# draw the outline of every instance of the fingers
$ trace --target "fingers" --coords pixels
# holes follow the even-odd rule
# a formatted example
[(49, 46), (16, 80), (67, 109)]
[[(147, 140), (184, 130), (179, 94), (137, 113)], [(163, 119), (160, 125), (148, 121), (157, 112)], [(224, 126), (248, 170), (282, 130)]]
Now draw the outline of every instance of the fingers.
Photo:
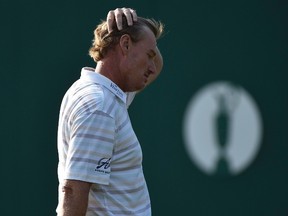
[(115, 17), (114, 12), (115, 11), (109, 11), (107, 15), (107, 18), (106, 18), (108, 26), (108, 31), (109, 33), (112, 32), (113, 28), (112, 30)]
[(133, 25), (133, 21), (137, 21), (137, 14), (135, 10), (130, 8), (117, 8), (117, 9), (109, 11), (107, 15), (108, 30), (109, 34), (111, 31), (112, 33), (114, 21), (116, 23), (118, 30), (122, 30), (123, 27), (122, 22), (122, 16), (125, 15), (127, 22), (129, 26)]
[[(133, 9), (128, 8), (124, 8), (123, 11), (124, 14), (127, 20), (129, 26), (133, 25), (133, 21), (137, 21), (137, 15), (135, 10)], [(121, 17), (122, 19), (122, 14)]]

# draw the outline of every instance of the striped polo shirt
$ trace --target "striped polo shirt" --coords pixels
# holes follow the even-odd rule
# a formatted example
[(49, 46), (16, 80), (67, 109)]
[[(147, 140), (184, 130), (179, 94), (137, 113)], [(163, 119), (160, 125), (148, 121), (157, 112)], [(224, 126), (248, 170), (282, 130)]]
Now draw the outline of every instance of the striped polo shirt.
[(90, 68), (83, 68), (81, 72), (81, 77), (67, 91), (62, 101), (59, 117), (58, 134), (58, 148), (59, 162), (58, 167), (59, 189), (59, 200), (62, 199), (61, 185), (64, 179), (79, 180), (92, 183), (89, 195), (89, 201), (86, 216), (105, 216), (122, 215), (145, 216), (151, 215), (150, 199), (142, 168), (142, 151), (140, 145), (132, 127), (127, 110), (126, 103), (126, 95), (117, 85), (107, 78), (95, 72)]

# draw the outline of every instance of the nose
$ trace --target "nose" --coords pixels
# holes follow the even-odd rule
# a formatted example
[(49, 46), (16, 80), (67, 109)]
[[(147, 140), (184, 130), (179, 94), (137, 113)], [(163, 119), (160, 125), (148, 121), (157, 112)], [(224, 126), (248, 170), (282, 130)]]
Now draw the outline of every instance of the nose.
[(156, 66), (154, 61), (150, 61), (149, 68), (150, 75), (151, 74), (155, 74), (156, 72)]

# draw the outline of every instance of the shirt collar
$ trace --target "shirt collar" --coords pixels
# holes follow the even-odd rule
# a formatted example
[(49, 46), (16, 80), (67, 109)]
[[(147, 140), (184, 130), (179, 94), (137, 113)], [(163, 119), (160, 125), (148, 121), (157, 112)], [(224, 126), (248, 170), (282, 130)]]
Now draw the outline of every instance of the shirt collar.
[(121, 100), (126, 104), (126, 95), (116, 84), (106, 77), (96, 72), (95, 71), (93, 68), (84, 67), (81, 71), (81, 78), (82, 80), (93, 81), (91, 82), (97, 83), (107, 88)]

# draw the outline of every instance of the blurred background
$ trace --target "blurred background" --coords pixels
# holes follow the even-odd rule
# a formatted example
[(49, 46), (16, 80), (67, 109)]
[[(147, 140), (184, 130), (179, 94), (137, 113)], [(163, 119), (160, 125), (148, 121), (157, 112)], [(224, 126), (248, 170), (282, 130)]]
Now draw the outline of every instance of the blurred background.
[(158, 18), (166, 25), (166, 33), (158, 42), (164, 61), (164, 68), (158, 79), (148, 88), (137, 96), (129, 109), (134, 129), (142, 146), (144, 158), (143, 165), (151, 197), (153, 216), (195, 215), (200, 216), (288, 216), (288, 148), (287, 131), (288, 89), (287, 85), (288, 59), (288, 2), (283, 0), (266, 0), (218, 1), (212, 0), (190, 1), (168, 1), (160, 0), (126, 1), (122, 0), (90, 1), (61, 0), (39, 1), (34, 0), (16, 1), (0, 0), (1, 60), (1, 139), (0, 150), (1, 170), (0, 215), (45, 216), (56, 215), (55, 210), (57, 203), (57, 159), (56, 138), (59, 109), (62, 97), (68, 88), (80, 75), (81, 68), (85, 66), (96, 66), (87, 53), (91, 43), (94, 29), (101, 19), (106, 19), (107, 12), (118, 7), (133, 7), (140, 16)]

